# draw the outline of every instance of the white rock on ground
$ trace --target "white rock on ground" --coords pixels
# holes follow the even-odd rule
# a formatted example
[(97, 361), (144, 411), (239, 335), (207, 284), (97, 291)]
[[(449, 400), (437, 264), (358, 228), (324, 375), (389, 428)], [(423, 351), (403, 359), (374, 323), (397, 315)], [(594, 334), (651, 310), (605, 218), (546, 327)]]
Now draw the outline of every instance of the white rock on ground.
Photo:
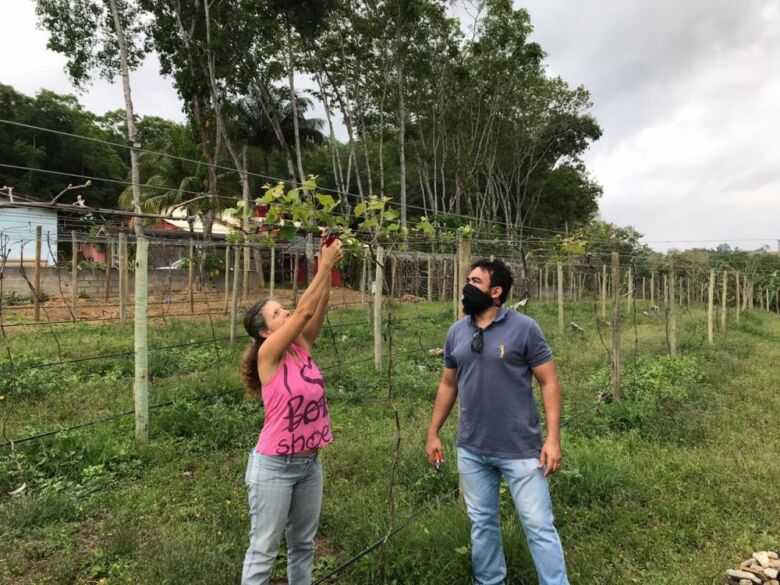
[(732, 570), (727, 570), (727, 576), (742, 580), (746, 580), (754, 584), (760, 585), (762, 582), (760, 578), (756, 576), (751, 573), (744, 571)]

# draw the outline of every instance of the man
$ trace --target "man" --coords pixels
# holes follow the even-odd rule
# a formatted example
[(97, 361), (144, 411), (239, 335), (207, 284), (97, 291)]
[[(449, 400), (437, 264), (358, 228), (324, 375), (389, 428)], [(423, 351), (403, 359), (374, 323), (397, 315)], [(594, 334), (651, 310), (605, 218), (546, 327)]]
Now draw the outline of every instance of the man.
[[(438, 434), (458, 397), (460, 401), (460, 418), (457, 441), (458, 467), (462, 489), (471, 523), (472, 561), (476, 585), (494, 585), (503, 583), (507, 575), (499, 522), (499, 485), (502, 476), (506, 479), (542, 585), (568, 585), (562, 547), (554, 525), (551, 502), (546, 478), (560, 469), (563, 460), (560, 444), (560, 390), (551, 351), (538, 325), (530, 318), (503, 307), (513, 283), (511, 273), (502, 261), (479, 260), (472, 265), (462, 297), (465, 317), (454, 324), (448, 332), (444, 354), (444, 369), (438, 390), (427, 438), (426, 452), (430, 465), (443, 460), (443, 448)], [(547, 426), (547, 437), (543, 444), (539, 419), (532, 391), (532, 374), (540, 384)]]

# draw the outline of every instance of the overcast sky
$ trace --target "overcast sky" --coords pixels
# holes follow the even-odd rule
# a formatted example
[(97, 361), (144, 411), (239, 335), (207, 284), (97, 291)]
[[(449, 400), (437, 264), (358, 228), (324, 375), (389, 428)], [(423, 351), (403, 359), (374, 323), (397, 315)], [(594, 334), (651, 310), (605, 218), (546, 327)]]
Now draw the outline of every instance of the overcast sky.
[[(723, 242), (749, 250), (768, 243), (775, 250), (780, 236), (780, 9), (780, 0), (525, 0), (515, 4), (529, 9), (535, 30), (532, 38), (546, 50), (549, 71), (575, 85), (583, 85), (592, 92), (593, 110), (605, 133), (586, 155), (587, 165), (605, 191), (600, 203), (602, 219), (622, 225), (632, 225), (645, 235), (645, 242), (657, 250), (716, 245)], [(64, 72), (64, 58), (46, 49), (47, 34), (37, 29), (32, 0), (0, 0), (0, 20), (4, 25), (0, 81), (30, 95), (44, 87), (59, 92), (74, 92)], [(136, 112), (183, 120), (181, 107), (170, 81), (159, 76), (157, 60), (152, 55), (132, 77)], [(87, 109), (100, 113), (123, 106), (121, 87), (99, 81), (78, 97)]]

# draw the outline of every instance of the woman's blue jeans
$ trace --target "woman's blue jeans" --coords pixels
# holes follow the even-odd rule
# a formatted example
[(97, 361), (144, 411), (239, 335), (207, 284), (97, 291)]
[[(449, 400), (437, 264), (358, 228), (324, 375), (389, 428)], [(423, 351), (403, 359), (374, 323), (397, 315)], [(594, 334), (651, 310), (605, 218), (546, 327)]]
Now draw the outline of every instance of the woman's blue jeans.
[(318, 526), (321, 508), (323, 487), (323, 476), (321, 463), (317, 454), (312, 455), (270, 456), (258, 453), (253, 448), (250, 453), (245, 478), (248, 493), (251, 524), (249, 544), (243, 566), (242, 585), (265, 585), (269, 583), (280, 545), (281, 537), (285, 533), (288, 550), (287, 569), (289, 585), (311, 585), (315, 547), (314, 541)]

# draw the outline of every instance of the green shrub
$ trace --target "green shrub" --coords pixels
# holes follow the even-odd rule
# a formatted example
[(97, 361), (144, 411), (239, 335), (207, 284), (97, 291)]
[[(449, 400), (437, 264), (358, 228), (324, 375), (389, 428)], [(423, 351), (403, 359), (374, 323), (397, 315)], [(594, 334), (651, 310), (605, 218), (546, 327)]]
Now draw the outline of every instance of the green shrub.
[(141, 462), (128, 446), (127, 430), (116, 429), (116, 425), (94, 427), (87, 430), (61, 434), (49, 440), (36, 441), (28, 444), (18, 455), (21, 464), (27, 473), (30, 490), (44, 492), (65, 492), (81, 495), (86, 495), (103, 490), (113, 484), (120, 477), (135, 477), (141, 472)]
[(2, 303), (3, 305), (12, 306), (16, 306), (28, 304), (33, 301), (32, 295), (22, 295), (13, 291), (4, 296)]
[(620, 492), (628, 491), (631, 487), (630, 476), (630, 458), (623, 444), (618, 439), (596, 438), (583, 441), (571, 441), (566, 444), (565, 465), (560, 472), (551, 477), (551, 489), (555, 495), (556, 499), (572, 506), (590, 506), (607, 503)]
[[(622, 378), (623, 399), (619, 402), (608, 401), (602, 408), (614, 430), (640, 429), (655, 415), (665, 409), (673, 407), (686, 399), (690, 385), (702, 379), (694, 358), (690, 356), (658, 356), (640, 360), (635, 367), (627, 368)], [(609, 385), (610, 373), (602, 370), (588, 380), (589, 386), (602, 390)]]
[(0, 380), (0, 395), (14, 394), (19, 397), (39, 397), (56, 390), (66, 384), (78, 382), (73, 376), (73, 372), (66, 366), (45, 366), (51, 361), (39, 357), (29, 356), (19, 356), (14, 359), (14, 367), (12, 373), (9, 362), (3, 362), (0, 366), (4, 371)]
[(7, 531), (17, 534), (29, 531), (56, 522), (79, 520), (82, 514), (82, 510), (73, 494), (61, 492), (44, 492), (31, 495), (7, 503), (0, 510), (0, 526), (3, 527), (0, 534)]

